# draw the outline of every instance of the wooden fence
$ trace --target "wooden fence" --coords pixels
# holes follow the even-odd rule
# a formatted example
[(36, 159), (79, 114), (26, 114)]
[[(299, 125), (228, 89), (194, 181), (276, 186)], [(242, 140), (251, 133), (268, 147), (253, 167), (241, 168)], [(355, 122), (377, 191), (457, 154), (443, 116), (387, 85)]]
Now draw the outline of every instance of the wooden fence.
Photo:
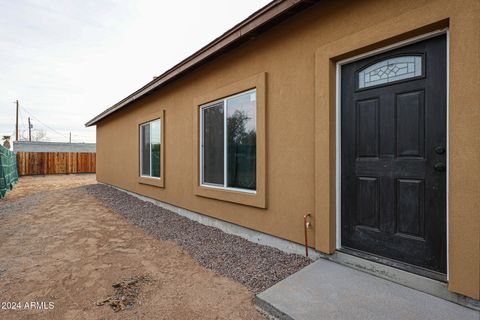
[(19, 176), (30, 175), (63, 174), (86, 173), (96, 173), (96, 153), (60, 152), (17, 152), (17, 163)]

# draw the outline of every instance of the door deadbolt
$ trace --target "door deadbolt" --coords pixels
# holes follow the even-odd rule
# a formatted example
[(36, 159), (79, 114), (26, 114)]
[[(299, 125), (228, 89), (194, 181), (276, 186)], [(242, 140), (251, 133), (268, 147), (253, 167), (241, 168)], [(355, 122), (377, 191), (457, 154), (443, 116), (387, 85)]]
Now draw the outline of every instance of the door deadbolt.
[(445, 153), (446, 151), (445, 147), (441, 146), (436, 146), (438, 147), (434, 147), (436, 148), (434, 149), (437, 154), (441, 155)]

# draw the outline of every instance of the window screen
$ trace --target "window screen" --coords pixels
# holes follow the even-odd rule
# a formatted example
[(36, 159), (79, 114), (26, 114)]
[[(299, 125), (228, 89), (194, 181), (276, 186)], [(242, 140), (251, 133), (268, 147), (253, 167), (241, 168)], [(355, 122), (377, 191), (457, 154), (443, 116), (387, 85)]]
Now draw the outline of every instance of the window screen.
[(224, 105), (223, 101), (213, 105), (202, 109), (203, 117), (203, 182), (209, 184), (224, 185)]

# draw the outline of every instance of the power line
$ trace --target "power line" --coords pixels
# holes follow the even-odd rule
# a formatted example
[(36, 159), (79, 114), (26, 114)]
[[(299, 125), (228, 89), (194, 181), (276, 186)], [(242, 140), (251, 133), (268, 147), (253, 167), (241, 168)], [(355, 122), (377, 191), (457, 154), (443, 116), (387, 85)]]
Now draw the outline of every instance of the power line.
[(82, 135), (77, 134), (73, 133), (72, 132), (72, 136), (80, 137), (87, 138), (92, 138), (92, 136)]
[(40, 120), (36, 117), (26, 108), (22, 106), (19, 108), (23, 108), (26, 112), (30, 114), (30, 116), (47, 128), (58, 134), (62, 136), (68, 140), (69, 138), (68, 136), (63, 134), (47, 125)]
[[(68, 141), (69, 141), (69, 137), (65, 134), (62, 133), (46, 124), (33, 114), (30, 110), (23, 106), (19, 106), (19, 116), (21, 124), (21, 128), (22, 136), (26, 129), (26, 126), (23, 118), (26, 117), (25, 111), (27, 113), (34, 119), (49, 131), (50, 131), (64, 138)], [(72, 139), (79, 140), (92, 139), (92, 136), (83, 135), (77, 134), (72, 133)], [(79, 138), (74, 138), (74, 137), (78, 137)]]
[[(22, 114), (20, 107), (19, 109), (19, 116), (21, 124), (21, 128), (22, 136), (21, 138), (23, 138), (23, 133), (25, 129), (25, 125)], [(20, 137), (19, 138), (20, 140)]]

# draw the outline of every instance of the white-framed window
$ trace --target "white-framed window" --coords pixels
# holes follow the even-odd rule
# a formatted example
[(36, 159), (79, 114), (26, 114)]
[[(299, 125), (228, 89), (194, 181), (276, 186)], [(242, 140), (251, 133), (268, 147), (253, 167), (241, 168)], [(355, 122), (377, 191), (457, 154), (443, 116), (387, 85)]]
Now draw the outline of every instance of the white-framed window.
[(216, 188), (236, 190), (254, 193), (256, 192), (256, 127), (256, 89), (254, 89), (200, 106), (200, 185)]
[(140, 177), (155, 178), (159, 179), (161, 176), (161, 120), (157, 119), (140, 125)]

